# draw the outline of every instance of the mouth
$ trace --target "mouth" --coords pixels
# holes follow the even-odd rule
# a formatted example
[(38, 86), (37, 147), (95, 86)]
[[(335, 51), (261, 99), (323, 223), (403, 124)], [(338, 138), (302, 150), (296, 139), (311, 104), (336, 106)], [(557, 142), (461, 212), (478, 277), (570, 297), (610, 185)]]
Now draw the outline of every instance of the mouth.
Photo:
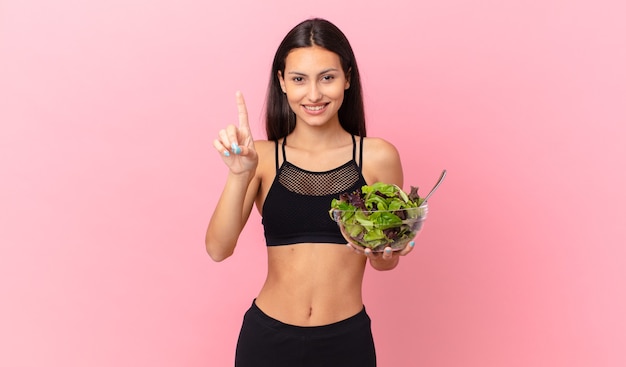
[(330, 103), (325, 103), (323, 104), (307, 105), (303, 105), (301, 106), (305, 109), (304, 110), (310, 113), (319, 113), (323, 111)]

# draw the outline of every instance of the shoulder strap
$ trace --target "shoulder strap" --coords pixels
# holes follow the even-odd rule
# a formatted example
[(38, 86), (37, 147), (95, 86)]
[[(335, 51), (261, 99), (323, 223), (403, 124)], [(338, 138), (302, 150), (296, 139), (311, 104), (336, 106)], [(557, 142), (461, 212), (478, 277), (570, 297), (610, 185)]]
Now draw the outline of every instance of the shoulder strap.
[(357, 165), (360, 169), (362, 165), (363, 155), (363, 137), (359, 137), (359, 158), (357, 162), (356, 157), (356, 140), (354, 135), (352, 135), (353, 145), (353, 159), (357, 164)]
[(282, 147), (283, 159), (283, 163), (286, 162), (286, 155), (285, 151), (286, 139), (286, 135), (283, 139)]
[(359, 157), (359, 167), (363, 166), (362, 165), (363, 155), (363, 143), (364, 137), (360, 136), (360, 145), (359, 152), (360, 150)]
[(278, 174), (279, 168), (278, 144), (278, 140), (275, 140), (275, 159), (276, 171)]

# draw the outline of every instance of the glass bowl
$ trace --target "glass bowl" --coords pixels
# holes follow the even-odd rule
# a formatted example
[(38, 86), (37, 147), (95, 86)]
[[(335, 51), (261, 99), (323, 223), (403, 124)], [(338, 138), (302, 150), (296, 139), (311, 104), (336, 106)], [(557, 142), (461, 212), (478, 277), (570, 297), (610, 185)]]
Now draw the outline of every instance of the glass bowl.
[(344, 238), (353, 245), (362, 249), (369, 248), (374, 252), (382, 252), (386, 247), (390, 247), (394, 251), (400, 251), (412, 240), (418, 235), (428, 214), (428, 207), (426, 203), (418, 207), (401, 209), (393, 211), (387, 210), (343, 210), (335, 209), (331, 210), (331, 216), (338, 225)]

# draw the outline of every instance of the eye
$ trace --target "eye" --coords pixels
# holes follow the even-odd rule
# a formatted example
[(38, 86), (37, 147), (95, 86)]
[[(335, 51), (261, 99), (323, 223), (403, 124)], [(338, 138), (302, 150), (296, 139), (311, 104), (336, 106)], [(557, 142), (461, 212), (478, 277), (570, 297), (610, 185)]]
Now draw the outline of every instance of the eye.
[(295, 83), (302, 83), (304, 80), (304, 78), (299, 76), (295, 76), (297, 77), (293, 77), (292, 80)]
[(332, 75), (326, 75), (322, 77), (322, 80), (325, 81), (332, 81), (335, 77)]

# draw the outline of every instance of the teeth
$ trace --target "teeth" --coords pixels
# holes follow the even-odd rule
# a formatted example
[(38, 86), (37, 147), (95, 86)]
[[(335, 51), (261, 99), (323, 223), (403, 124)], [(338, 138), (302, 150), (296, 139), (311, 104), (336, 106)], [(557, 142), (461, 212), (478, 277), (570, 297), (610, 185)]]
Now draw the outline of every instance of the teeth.
[(322, 110), (325, 106), (326, 105), (323, 105), (319, 106), (303, 106), (308, 110), (313, 111), (317, 111)]

